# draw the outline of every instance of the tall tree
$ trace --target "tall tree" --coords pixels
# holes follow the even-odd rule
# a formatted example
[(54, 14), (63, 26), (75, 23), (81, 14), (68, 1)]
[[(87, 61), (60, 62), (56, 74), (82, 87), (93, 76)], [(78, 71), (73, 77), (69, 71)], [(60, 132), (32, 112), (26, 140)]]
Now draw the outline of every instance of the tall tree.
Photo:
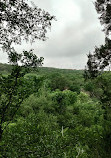
[[(105, 70), (110, 70), (111, 66), (111, 0), (96, 0), (95, 5), (97, 12), (100, 16), (99, 17), (101, 23), (104, 27), (103, 32), (104, 30), (105, 36), (105, 44), (100, 46), (99, 49), (97, 46), (95, 49), (93, 53), (88, 55), (88, 60), (84, 75), (85, 75), (85, 79), (89, 79), (87, 78), (93, 79), (96, 77), (98, 77), (94, 80), (97, 88), (97, 89), (101, 89), (101, 95), (99, 96), (99, 100), (102, 105), (102, 109), (104, 109), (104, 118), (105, 124), (102, 125), (104, 126), (103, 137), (105, 150), (107, 153), (107, 157), (111, 157), (111, 138), (110, 140), (111, 131), (109, 127), (111, 123), (111, 100), (110, 95), (111, 97), (110, 79), (110, 73), (108, 74), (105, 73), (101, 75), (100, 74)], [(99, 74), (100, 76), (98, 76)]]
[(91, 55), (91, 52), (88, 56), (88, 59), (87, 66), (85, 70), (85, 78), (93, 78), (97, 76), (102, 72), (103, 72), (104, 69), (109, 68), (110, 70), (111, 62), (111, 41), (110, 37), (111, 33), (111, 1), (109, 0), (97, 0), (95, 3), (95, 7), (97, 12), (100, 16), (99, 17), (101, 23), (104, 27), (103, 32), (104, 30), (105, 36), (105, 44), (100, 46), (100, 48), (97, 47), (96, 46), (94, 51)]
[[(47, 29), (51, 27), (51, 22), (53, 18), (54, 20), (54, 16), (52, 16), (47, 12), (35, 6), (34, 3), (31, 7), (27, 2), (26, 4), (26, 0), (1, 0), (0, 3), (0, 47), (5, 51), (8, 53), (9, 63), (13, 65), (13, 68), (11, 74), (7, 76), (9, 77), (0, 76), (0, 141), (2, 136), (3, 132), (7, 126), (13, 119), (16, 113), (24, 99), (27, 98), (30, 94), (26, 85), (25, 84), (24, 76), (28, 71), (30, 67), (35, 67), (40, 66), (42, 65), (43, 57), (39, 58), (35, 55), (31, 49), (28, 53), (27, 51), (23, 51), (23, 53), (17, 53), (12, 45), (15, 43), (16, 44), (21, 44), (23, 39), (32, 43), (36, 39), (43, 40), (43, 41), (47, 39), (46, 35), (47, 31)], [(21, 66), (19, 66), (19, 63), (21, 63)]]

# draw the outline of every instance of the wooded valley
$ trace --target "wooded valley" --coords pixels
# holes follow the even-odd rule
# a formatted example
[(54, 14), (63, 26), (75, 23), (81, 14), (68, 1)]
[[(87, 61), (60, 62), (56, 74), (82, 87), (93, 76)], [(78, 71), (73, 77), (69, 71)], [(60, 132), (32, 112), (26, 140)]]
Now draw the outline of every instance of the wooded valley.
[[(0, 63), (0, 158), (111, 158), (111, 70), (110, 72), (111, 64), (111, 0), (96, 0), (94, 3), (96, 11), (99, 15), (99, 19), (103, 27), (105, 40), (104, 44), (99, 47), (95, 46), (93, 53), (90, 52), (87, 56), (88, 60), (84, 69), (85, 70), (61, 69), (46, 67), (42, 67), (44, 59), (43, 57), (38, 58), (36, 54), (33, 53), (33, 49), (20, 51), (16, 52), (15, 45), (20, 45), (25, 41), (32, 44), (36, 40), (40, 40), (44, 41), (47, 39), (46, 32), (51, 28), (52, 20), (56, 21), (56, 17), (51, 15), (47, 12), (38, 7), (32, 2), (30, 6), (26, 0), (0, 0), (0, 50), (7, 54), (8, 60), (8, 64)], [(70, 7), (68, 7), (69, 11), (67, 18), (71, 18), (73, 9), (80, 13), (75, 4), (70, 12)], [(67, 15), (67, 2), (64, 7), (60, 9), (65, 8), (65, 15)], [(79, 33), (78, 33), (81, 39), (85, 39)], [(73, 27), (71, 26), (68, 25), (68, 29)], [(81, 46), (77, 42), (75, 45)], [(60, 53), (63, 49), (58, 49)], [(71, 54), (71, 49), (67, 52)], [(71, 2), (70, 6), (75, 3)], [(76, 57), (77, 53), (78, 52), (74, 52)], [(55, 53), (53, 57), (57, 57)], [(89, 45), (90, 41), (86, 44)]]
[[(85, 71), (79, 70), (66, 70), (50, 68), (46, 68), (42, 67), (35, 71), (31, 71), (24, 76), (19, 79), (19, 84), (14, 92), (13, 97), (11, 103), (11, 109), (7, 109), (3, 125), (3, 127), (7, 126), (3, 133), (2, 137), (2, 141), (0, 142), (1, 158), (5, 157), (10, 158), (17, 157), (33, 157), (31, 158), (38, 157), (38, 158), (45, 157), (55, 158), (62, 157), (71, 157), (88, 158), (103, 157), (107, 158), (111, 157), (111, 143), (110, 139), (111, 129), (110, 127), (111, 123), (111, 111), (110, 107), (111, 101), (110, 102), (111, 92), (111, 72), (105, 72), (100, 76), (93, 80), (84, 81), (83, 75)], [(27, 98), (23, 101), (12, 121), (9, 121), (17, 107), (15, 107), (18, 101), (18, 93), (27, 93)], [(3, 75), (5, 81), (10, 72), (13, 67), (9, 65), (5, 64), (0, 64), (0, 71)], [(6, 98), (6, 90), (0, 99), (1, 105), (7, 101)], [(11, 89), (13, 85), (10, 84), (0, 88), (3, 92), (3, 88)], [(0, 114), (2, 114), (1, 110)]]

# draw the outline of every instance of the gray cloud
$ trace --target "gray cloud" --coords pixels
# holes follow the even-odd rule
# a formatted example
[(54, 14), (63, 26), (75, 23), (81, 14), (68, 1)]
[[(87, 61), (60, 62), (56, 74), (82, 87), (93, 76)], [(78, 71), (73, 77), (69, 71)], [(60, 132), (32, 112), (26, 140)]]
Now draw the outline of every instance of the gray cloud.
[[(51, 14), (56, 16), (57, 20), (57, 21), (53, 22), (51, 32), (49, 31), (47, 35), (49, 38), (46, 42), (38, 41), (36, 41), (33, 45), (27, 44), (24, 41), (21, 46), (16, 46), (17, 51), (22, 51), (23, 48), (27, 50), (34, 48), (34, 54), (35, 52), (38, 56), (42, 56), (45, 58), (44, 65), (45, 66), (64, 68), (75, 68), (80, 69), (84, 68), (85, 65), (87, 60), (87, 55), (89, 51), (93, 51), (96, 44), (98, 46), (104, 43), (104, 35), (102, 31), (101, 32), (102, 28), (97, 18), (98, 16), (96, 12), (93, 4), (92, 1), (82, 0), (71, 0), (69, 1), (63, 0), (57, 2), (57, 0), (47, 0), (47, 2), (43, 0), (33, 0), (37, 6), (38, 6), (50, 12)], [(76, 6), (74, 11), (74, 13), (72, 9), (72, 14), (70, 8), (72, 6), (66, 7), (70, 1), (73, 5), (73, 3), (73, 1)], [(66, 8), (70, 9), (68, 10), (64, 10), (64, 6)], [(73, 16), (68, 18), (68, 16), (66, 15)], [(63, 5), (62, 3), (64, 1)]]

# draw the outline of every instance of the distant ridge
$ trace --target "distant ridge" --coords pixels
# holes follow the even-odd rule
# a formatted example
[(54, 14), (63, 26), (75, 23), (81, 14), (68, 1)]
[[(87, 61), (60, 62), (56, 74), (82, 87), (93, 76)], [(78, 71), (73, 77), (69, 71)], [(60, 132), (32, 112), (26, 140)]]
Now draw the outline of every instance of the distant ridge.
[[(58, 72), (63, 73), (61, 72), (66, 73), (78, 72), (81, 73), (79, 72), (83, 73), (83, 70), (71, 69), (65, 69), (59, 68), (49, 67), (45, 67), (44, 66), (36, 68), (42, 73), (46, 73), (53, 72), (57, 73)], [(0, 63), (0, 73), (10, 73), (11, 72), (12, 66), (10, 64), (4, 63)]]

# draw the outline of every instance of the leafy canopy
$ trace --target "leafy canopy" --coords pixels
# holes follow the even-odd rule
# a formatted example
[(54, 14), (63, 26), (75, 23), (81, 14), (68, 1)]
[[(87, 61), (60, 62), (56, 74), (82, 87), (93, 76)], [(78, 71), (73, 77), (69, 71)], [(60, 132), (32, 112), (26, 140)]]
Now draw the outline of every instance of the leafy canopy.
[(94, 78), (98, 76), (102, 71), (103, 73), (103, 70), (108, 68), (109, 69), (110, 69), (111, 61), (111, 41), (110, 37), (111, 33), (111, 1), (109, 0), (97, 0), (95, 3), (95, 7), (97, 12), (100, 16), (99, 17), (101, 23), (104, 27), (103, 32), (104, 30), (105, 36), (105, 44), (100, 46), (100, 48), (96, 47), (95, 48), (94, 52), (92, 54), (90, 53), (89, 52), (87, 65), (85, 72), (85, 76), (86, 80), (88, 78)]
[(14, 49), (12, 46), (13, 43), (17, 44), (21, 44), (22, 39), (27, 41), (34, 42), (35, 39), (46, 40), (46, 37), (47, 29), (50, 28), (51, 24), (51, 20), (54, 19), (54, 16), (52, 16), (47, 12), (37, 7), (33, 4), (34, 5), (28, 5), (30, 4), (26, 3), (26, 0), (5, 0), (7, 1), (1, 0), (0, 3), (0, 44), (3, 49), (8, 52), (12, 51)]
[[(33, 4), (33, 6), (28, 5), (25, 0), (1, 0), (0, 3), (0, 44), (1, 48), (5, 50), (8, 54), (9, 61), (13, 66), (13, 68), (11, 74), (5, 77), (2, 75), (0, 75), (0, 140), (1, 140), (3, 132), (7, 127), (8, 125), (13, 119), (15, 115), (22, 103), (24, 99), (25, 99), (32, 93), (26, 84), (26, 82), (24, 76), (28, 71), (30, 67), (34, 68), (42, 65), (43, 59), (44, 58), (38, 58), (34, 53), (33, 55), (33, 50), (28, 51), (23, 51), (23, 53), (17, 53), (12, 45), (15, 44), (21, 44), (22, 40), (31, 41), (29, 42), (34, 42), (35, 39), (46, 40), (47, 27), (48, 28), (52, 27), (51, 26), (51, 20), (55, 18), (52, 16), (47, 12), (44, 11), (37, 7)], [(6, 123), (5, 125), (3, 124)]]

